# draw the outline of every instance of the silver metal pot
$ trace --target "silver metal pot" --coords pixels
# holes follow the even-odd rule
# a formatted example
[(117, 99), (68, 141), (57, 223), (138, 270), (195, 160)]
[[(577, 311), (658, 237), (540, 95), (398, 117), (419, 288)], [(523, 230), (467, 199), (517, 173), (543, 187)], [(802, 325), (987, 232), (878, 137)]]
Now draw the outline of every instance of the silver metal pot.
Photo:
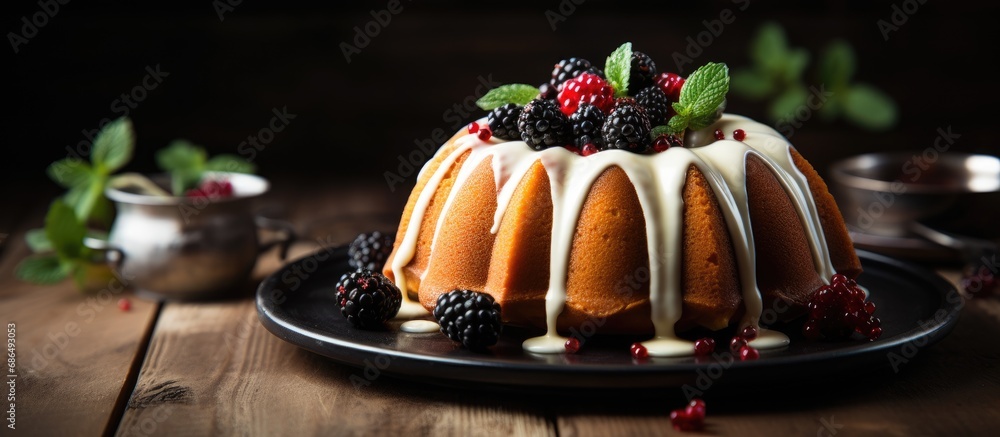
[[(152, 196), (109, 187), (104, 194), (116, 204), (116, 216), (106, 245), (90, 241), (90, 245), (106, 250), (116, 273), (123, 282), (141, 292), (168, 299), (200, 299), (217, 297), (228, 294), (247, 279), (255, 264), (259, 253), (277, 244), (282, 246), (282, 258), (294, 236), (291, 226), (282, 222), (254, 216), (251, 210), (252, 200), (266, 192), (270, 186), (266, 180), (254, 175), (231, 173), (212, 173), (208, 177), (228, 179), (233, 187), (233, 196), (220, 199)], [(259, 227), (280, 231), (284, 238), (268, 244), (261, 244), (258, 238)], [(161, 175), (153, 179), (166, 179)]]

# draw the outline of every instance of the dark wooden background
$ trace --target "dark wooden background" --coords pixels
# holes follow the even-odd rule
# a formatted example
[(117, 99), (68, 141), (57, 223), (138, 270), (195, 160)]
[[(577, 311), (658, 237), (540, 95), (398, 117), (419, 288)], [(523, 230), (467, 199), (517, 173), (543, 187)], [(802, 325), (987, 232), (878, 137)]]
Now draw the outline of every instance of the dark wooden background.
[[(153, 152), (177, 137), (188, 138), (216, 153), (237, 153), (240, 143), (269, 123), (273, 108), (285, 108), (297, 117), (253, 158), (263, 174), (277, 180), (292, 176), (298, 181), (378, 180), (398, 166), (397, 156), (415, 150), (414, 141), (429, 138), (436, 127), (448, 131), (483, 113), (456, 118), (447, 112), (475, 92), (480, 75), (501, 82), (542, 83), (557, 60), (574, 54), (599, 62), (623, 40), (652, 55), (662, 70), (673, 70), (672, 55), (705, 28), (701, 21), (715, 19), (723, 9), (741, 6), (734, 2), (637, 2), (583, 1), (553, 32), (544, 11), (558, 9), (560, 2), (494, 1), (467, 5), (454, 2), (403, 2), (402, 9), (348, 64), (339, 45), (354, 38), (354, 28), (370, 22), (369, 10), (386, 8), (387, 1), (360, 2), (317, 9), (306, 3), (284, 2), (280, 5), (242, 2), (220, 20), (211, 1), (175, 9), (157, 4), (96, 5), (72, 2), (63, 6), (17, 54), (5, 47), (4, 103), (11, 110), (4, 118), (4, 158), (0, 160), (0, 173), (5, 193), (24, 190), (25, 182), (55, 190), (42, 173), (47, 163), (66, 156), (102, 118), (116, 116), (111, 102), (141, 83), (147, 66), (158, 66), (170, 75), (130, 112), (138, 130), (139, 148), (129, 170), (155, 171)], [(998, 153), (993, 124), (997, 73), (987, 65), (997, 58), (997, 8), (984, 2), (928, 0), (885, 42), (875, 22), (891, 18), (893, 5), (902, 6), (904, 1), (875, 1), (765, 2), (752, 1), (696, 61), (724, 61), (735, 67), (748, 64), (747, 43), (762, 22), (774, 19), (786, 28), (792, 43), (818, 53), (832, 38), (845, 38), (853, 44), (861, 58), (856, 80), (872, 83), (895, 97), (901, 109), (901, 122), (895, 130), (872, 134), (841, 122), (828, 124), (813, 118), (797, 131), (793, 142), (821, 169), (838, 157), (880, 149), (922, 149), (932, 144), (937, 127), (950, 126), (963, 136), (954, 149)], [(36, 1), (6, 3), (2, 25), (9, 33), (21, 30), (21, 19), (41, 10)], [(762, 118), (765, 105), (732, 97), (728, 108), (732, 111)]]

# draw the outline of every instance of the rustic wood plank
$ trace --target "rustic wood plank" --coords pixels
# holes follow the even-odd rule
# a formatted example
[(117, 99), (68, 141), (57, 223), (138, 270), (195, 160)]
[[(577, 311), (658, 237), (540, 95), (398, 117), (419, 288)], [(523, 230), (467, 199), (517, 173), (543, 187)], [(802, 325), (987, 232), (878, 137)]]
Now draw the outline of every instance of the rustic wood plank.
[[(937, 345), (919, 349), (894, 371), (888, 368), (852, 376), (852, 381), (826, 381), (820, 375), (810, 384), (791, 386), (777, 382), (772, 389), (727, 389), (721, 387), (707, 391), (704, 397), (708, 405), (707, 434), (753, 436), (798, 435), (973, 435), (1000, 428), (1000, 415), (996, 415), (996, 405), (1000, 404), (1000, 343), (990, 338), (1000, 332), (1000, 299), (994, 297), (967, 300), (961, 318), (954, 331)], [(678, 390), (656, 399), (599, 404), (581, 409), (555, 408), (560, 436), (653, 435), (675, 435), (669, 420), (669, 410), (684, 406), (685, 398)], [(947, 271), (945, 276), (954, 282), (958, 277), (957, 272)]]
[[(116, 293), (109, 290), (93, 295), (83, 295), (68, 281), (52, 286), (41, 286), (23, 283), (14, 278), (14, 267), (29, 251), (23, 240), (24, 230), (40, 226), (47, 203), (42, 202), (32, 209), (20, 229), (9, 235), (0, 265), (0, 320), (6, 328), (9, 323), (15, 323), (17, 361), (15, 383), (16, 431), (28, 435), (99, 435), (106, 432), (109, 422), (117, 424), (120, 408), (131, 389), (129, 379), (135, 375), (157, 312), (158, 304), (133, 297), (129, 291)], [(128, 297), (133, 305), (127, 313), (116, 308), (119, 297)], [(5, 383), (4, 394), (10, 389)], [(4, 411), (10, 406), (6, 401)]]

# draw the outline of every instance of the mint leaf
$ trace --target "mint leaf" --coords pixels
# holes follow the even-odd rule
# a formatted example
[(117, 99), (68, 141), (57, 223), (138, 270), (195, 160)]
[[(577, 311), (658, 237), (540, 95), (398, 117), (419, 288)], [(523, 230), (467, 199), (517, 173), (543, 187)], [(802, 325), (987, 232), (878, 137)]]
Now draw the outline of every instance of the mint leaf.
[(221, 154), (210, 159), (205, 165), (205, 169), (211, 171), (241, 173), (246, 173), (251, 174), (255, 172), (255, 165), (252, 163), (238, 156), (229, 154)]
[(131, 159), (134, 147), (135, 137), (131, 121), (124, 116), (111, 122), (103, 127), (94, 142), (91, 160), (95, 167), (109, 174), (121, 168)]
[(689, 120), (688, 124), (688, 128), (692, 130), (698, 130), (703, 129), (711, 125), (716, 122), (719, 118), (715, 112), (697, 117), (693, 117)]
[(829, 45), (822, 54), (819, 67), (821, 81), (835, 92), (840, 92), (849, 82), (855, 71), (855, 57), (853, 49), (846, 41), (840, 40), (836, 40)]
[[(709, 63), (700, 67), (687, 78), (681, 91), (678, 103), (686, 110), (685, 115), (692, 119), (700, 119), (714, 113), (724, 100), (729, 89), (729, 82), (728, 67), (723, 63)], [(678, 109), (678, 115), (682, 114)]]
[(86, 231), (84, 224), (77, 216), (73, 209), (61, 200), (57, 199), (52, 203), (45, 220), (45, 232), (47, 238), (58, 255), (65, 258), (75, 258), (82, 252), (83, 242)]
[(37, 253), (50, 251), (52, 250), (52, 246), (47, 237), (45, 229), (34, 229), (27, 231), (24, 238), (31, 251)]
[(183, 196), (187, 190), (194, 188), (200, 183), (203, 172), (199, 170), (185, 169), (180, 169), (171, 172), (171, 191), (176, 196)]
[(17, 267), (15, 274), (17, 278), (23, 281), (39, 284), (53, 284), (61, 281), (66, 278), (72, 267), (72, 263), (61, 261), (56, 255), (32, 255), (22, 260)]
[(848, 92), (844, 101), (844, 114), (850, 120), (863, 128), (871, 130), (884, 130), (894, 125), (897, 118), (897, 109), (893, 100), (883, 92), (869, 85), (863, 84), (855, 84)]
[(508, 84), (492, 89), (482, 97), (476, 101), (477, 106), (485, 110), (489, 111), (509, 103), (513, 103), (522, 106), (528, 103), (539, 95), (540, 91), (539, 89), (530, 85), (522, 84)]
[(63, 187), (70, 188), (83, 185), (89, 182), (93, 171), (90, 165), (86, 162), (82, 160), (73, 158), (66, 158), (55, 162), (47, 168), (47, 173), (51, 179)]
[(187, 140), (179, 139), (173, 141), (169, 146), (158, 151), (155, 156), (158, 166), (162, 169), (167, 171), (184, 170), (202, 170), (206, 161), (206, 153), (204, 149), (191, 143)]
[(782, 75), (783, 79), (786, 83), (797, 82), (801, 79), (802, 74), (807, 66), (809, 59), (809, 53), (804, 49), (798, 48), (789, 51), (782, 66)]
[(632, 46), (630, 42), (626, 42), (609, 55), (606, 60), (605, 69), (605, 74), (608, 82), (614, 90), (614, 97), (623, 97), (627, 96), (630, 73), (632, 52)]
[(672, 133), (668, 125), (660, 125), (652, 128), (650, 132), (650, 137), (655, 140), (657, 138), (662, 135)]
[(731, 78), (731, 88), (737, 93), (749, 99), (756, 100), (762, 99), (773, 93), (775, 89), (775, 84), (767, 74), (757, 69), (744, 69), (742, 70), (734, 71)]
[(808, 91), (803, 85), (796, 85), (787, 89), (772, 101), (770, 109), (770, 117), (774, 120), (782, 120), (789, 119), (794, 116), (796, 110), (805, 104), (808, 97)]
[(678, 114), (671, 118), (668, 122), (668, 129), (669, 133), (676, 134), (680, 134), (684, 132), (688, 126), (690, 119), (689, 117)]
[(750, 55), (754, 62), (765, 71), (773, 75), (780, 74), (784, 69), (783, 65), (788, 55), (788, 48), (786, 39), (783, 28), (778, 24), (773, 22), (769, 22), (762, 25), (751, 43), (751, 50)]

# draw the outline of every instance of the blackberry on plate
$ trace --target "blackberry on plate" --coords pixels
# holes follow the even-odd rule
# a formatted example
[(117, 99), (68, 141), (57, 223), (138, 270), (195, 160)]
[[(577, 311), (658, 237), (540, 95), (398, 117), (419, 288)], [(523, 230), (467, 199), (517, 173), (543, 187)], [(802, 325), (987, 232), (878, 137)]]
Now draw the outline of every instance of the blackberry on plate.
[(570, 79), (572, 79), (586, 72), (592, 73), (604, 77), (603, 71), (598, 68), (593, 66), (587, 59), (572, 57), (561, 61), (555, 65), (549, 83), (549, 87), (553, 90), (557, 92), (561, 84)]
[(651, 129), (649, 121), (643, 109), (633, 102), (623, 100), (615, 104), (615, 108), (606, 119), (602, 131), (605, 149), (622, 149), (637, 153), (645, 153), (649, 147), (650, 141), (649, 134)]
[(522, 140), (535, 150), (541, 150), (551, 147), (562, 146), (569, 143), (570, 138), (569, 119), (562, 113), (557, 101), (536, 99), (524, 106), (518, 120), (518, 129)]
[(348, 248), (348, 264), (355, 269), (367, 269), (375, 271), (381, 269), (385, 264), (393, 248), (394, 238), (394, 234), (384, 234), (378, 231), (370, 233), (358, 235)]
[(490, 295), (468, 290), (453, 290), (438, 297), (433, 314), (441, 328), (441, 332), (470, 350), (482, 350), (497, 343), (502, 329), (501, 316), (501, 308)]
[(651, 126), (665, 125), (668, 120), (668, 116), (671, 106), (668, 98), (664, 92), (658, 87), (654, 85), (643, 89), (638, 92), (635, 97), (636, 103), (644, 109)]
[(588, 144), (592, 144), (597, 147), (603, 144), (601, 129), (605, 121), (605, 114), (597, 107), (587, 103), (581, 103), (576, 111), (570, 116), (569, 120), (571, 127), (573, 143), (576, 147), (581, 148)]
[(628, 89), (632, 95), (645, 88), (655, 84), (654, 79), (657, 74), (655, 64), (649, 56), (642, 52), (632, 51), (630, 74)]
[(514, 141), (518, 140), (520, 136), (518, 129), (518, 119), (522, 110), (522, 106), (510, 103), (494, 109), (487, 116), (488, 124), (493, 136), (503, 140)]
[(400, 290), (390, 280), (380, 273), (364, 269), (342, 275), (336, 286), (336, 298), (342, 315), (355, 326), (367, 329), (371, 329), (381, 327), (383, 323), (396, 315), (401, 307), (402, 295)]

